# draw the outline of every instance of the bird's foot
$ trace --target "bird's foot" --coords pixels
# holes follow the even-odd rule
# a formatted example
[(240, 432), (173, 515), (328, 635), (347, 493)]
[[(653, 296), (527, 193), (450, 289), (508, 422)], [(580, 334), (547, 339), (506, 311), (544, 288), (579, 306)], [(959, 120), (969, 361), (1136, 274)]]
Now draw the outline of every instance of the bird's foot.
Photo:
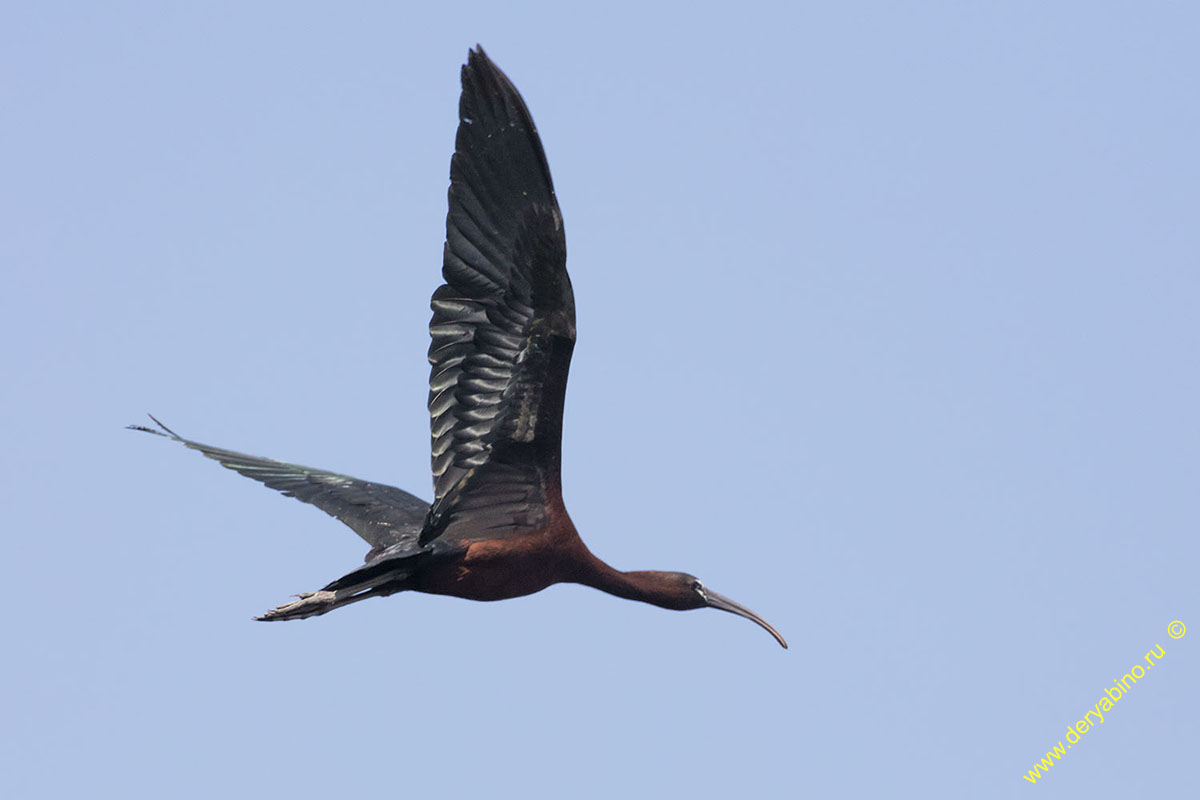
[(297, 619), (301, 619), (326, 613), (336, 607), (338, 598), (335, 592), (326, 590), (292, 595), (299, 599), (281, 605), (254, 619), (260, 621), (275, 621)]

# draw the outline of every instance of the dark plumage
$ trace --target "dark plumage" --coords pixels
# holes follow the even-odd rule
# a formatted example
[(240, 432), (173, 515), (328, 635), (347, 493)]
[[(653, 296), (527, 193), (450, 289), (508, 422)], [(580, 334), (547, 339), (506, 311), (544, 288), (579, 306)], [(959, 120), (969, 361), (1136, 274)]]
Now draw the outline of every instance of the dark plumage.
[(402, 490), (345, 476), (216, 448), (184, 439), (154, 419), (159, 428), (130, 427), (174, 439), (233, 470), (316, 507), (345, 523), (371, 546), (364, 565), (323, 587), (264, 614), (260, 620), (287, 620), (319, 615), (365, 598), (410, 590), (482, 600), (498, 600), (534, 593), (556, 582), (576, 582), (670, 609), (719, 608), (754, 620), (786, 647), (783, 637), (753, 612), (709, 590), (689, 574), (666, 572), (621, 572), (600, 561), (583, 545), (562, 503), (560, 476), (562, 416), (569, 364), (575, 340), (574, 298), (568, 274), (562, 218), (537, 130), (518, 91), (480, 48), (474, 49), (463, 69), (456, 149), (452, 159), (442, 285), (432, 294), (430, 400), (434, 497), (431, 505)]

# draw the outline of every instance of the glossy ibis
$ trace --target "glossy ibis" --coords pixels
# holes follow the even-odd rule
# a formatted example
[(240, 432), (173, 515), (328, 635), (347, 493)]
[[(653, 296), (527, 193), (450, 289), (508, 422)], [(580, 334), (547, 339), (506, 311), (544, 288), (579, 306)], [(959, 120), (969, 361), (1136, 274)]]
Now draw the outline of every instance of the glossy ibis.
[(672, 609), (717, 608), (759, 623), (786, 649), (785, 639), (761, 617), (682, 572), (618, 571), (594, 556), (580, 539), (563, 504), (560, 481), (561, 427), (568, 368), (576, 336), (573, 292), (567, 272), (563, 223), (537, 130), (517, 89), (478, 46), (464, 65), (455, 152), (452, 158), (442, 284), (432, 296), (429, 410), (432, 422), (433, 503), (429, 504), (400, 489), (288, 463), (241, 454), (184, 439), (154, 419), (158, 429), (130, 427), (174, 439), (237, 472), (323, 510), (347, 525), (371, 546), (364, 565), (323, 587), (265, 613), (259, 620), (288, 620), (315, 616), (364, 599), (409, 590), (480, 600), (498, 600), (531, 594), (559, 582), (581, 583), (621, 597)]

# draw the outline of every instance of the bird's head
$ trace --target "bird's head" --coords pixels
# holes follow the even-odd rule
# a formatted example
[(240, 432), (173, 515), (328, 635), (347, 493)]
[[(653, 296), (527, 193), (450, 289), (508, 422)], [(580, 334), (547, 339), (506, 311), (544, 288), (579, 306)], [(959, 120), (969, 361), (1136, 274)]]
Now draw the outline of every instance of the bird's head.
[(787, 642), (777, 630), (759, 615), (742, 605), (709, 589), (698, 579), (690, 574), (675, 572), (640, 573), (654, 578), (650, 582), (658, 584), (655, 598), (643, 598), (663, 607), (679, 610), (686, 610), (702, 608), (714, 608), (736, 614), (754, 622), (769, 632), (784, 649), (788, 648)]

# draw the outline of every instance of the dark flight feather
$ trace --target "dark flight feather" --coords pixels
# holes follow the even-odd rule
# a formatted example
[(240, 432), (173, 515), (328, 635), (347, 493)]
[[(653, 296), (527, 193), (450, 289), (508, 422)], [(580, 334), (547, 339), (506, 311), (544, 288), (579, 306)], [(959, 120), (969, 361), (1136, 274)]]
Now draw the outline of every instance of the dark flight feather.
[[(470, 493), (472, 516), (476, 516), (494, 500), (492, 527), (501, 528), (538, 504), (559, 481), (562, 406), (575, 330), (574, 299), (565, 266), (566, 250), (561, 216), (541, 143), (524, 102), (508, 79), (478, 47), (463, 68), (456, 151), (452, 159), (443, 272), (445, 282), (431, 298), (430, 396), (434, 501), (422, 542), (435, 537), (453, 520), (454, 506)], [(488, 468), (488, 462), (501, 450), (508, 452), (504, 463)], [(542, 464), (521, 466), (516, 460), (526, 455)], [(517, 489), (518, 474), (537, 483)]]
[(258, 457), (214, 447), (182, 438), (152, 416), (161, 431), (143, 426), (128, 426), (133, 429), (173, 439), (235, 471), (284, 494), (315, 506), (348, 526), (372, 547), (366, 558), (369, 562), (381, 557), (407, 553), (418, 549), (417, 541), (428, 510), (428, 503), (400, 489), (347, 476), (270, 459)]

